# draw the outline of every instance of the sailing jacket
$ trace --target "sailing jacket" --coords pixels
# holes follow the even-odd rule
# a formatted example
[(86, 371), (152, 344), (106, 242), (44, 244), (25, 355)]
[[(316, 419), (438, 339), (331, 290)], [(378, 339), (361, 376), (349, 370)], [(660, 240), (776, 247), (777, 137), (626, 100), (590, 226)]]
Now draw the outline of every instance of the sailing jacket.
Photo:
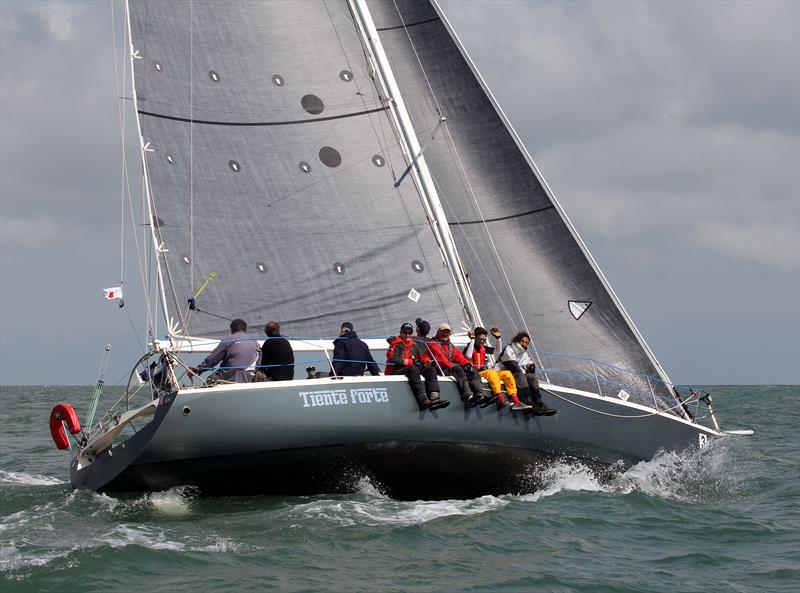
[(420, 343), (411, 338), (405, 339), (399, 335), (389, 341), (389, 347), (387, 351), (387, 364), (385, 368), (385, 375), (393, 374), (396, 369), (413, 366), (415, 363), (430, 364), (432, 359), (428, 351), (427, 343)]
[(528, 365), (532, 365), (535, 370), (534, 362), (527, 350), (523, 348), (518, 342), (512, 342), (503, 349), (500, 355), (499, 360), (495, 366), (497, 370), (507, 369), (515, 373), (521, 371), (526, 372)]
[(291, 345), (285, 337), (281, 336), (275, 336), (271, 337), (267, 337), (262, 347), (261, 368), (269, 380), (275, 381), (290, 380), (294, 379), (294, 357)]
[(480, 348), (475, 348), (475, 339), (471, 340), (468, 345), (464, 348), (464, 353), (466, 357), (472, 361), (473, 366), (480, 370), (487, 368), (487, 364), (486, 355), (502, 350), (502, 341), (500, 337), (495, 337), (495, 347), (482, 345)]
[(219, 344), (197, 367), (202, 371), (210, 370), (219, 363), (225, 380), (235, 382), (250, 382), (255, 366), (258, 362), (260, 355), (259, 342), (244, 331), (240, 331), (231, 334), (222, 340)]
[(349, 330), (334, 341), (334, 349), (332, 359), (333, 370), (336, 375), (349, 376), (363, 376), (366, 367), (372, 376), (380, 374), (378, 365), (374, 360), (366, 343), (359, 339), (356, 332)]
[(436, 339), (428, 342), (428, 347), (431, 354), (442, 370), (452, 368), (455, 366), (462, 366), (472, 364), (468, 358), (447, 339), (442, 338), (437, 334)]

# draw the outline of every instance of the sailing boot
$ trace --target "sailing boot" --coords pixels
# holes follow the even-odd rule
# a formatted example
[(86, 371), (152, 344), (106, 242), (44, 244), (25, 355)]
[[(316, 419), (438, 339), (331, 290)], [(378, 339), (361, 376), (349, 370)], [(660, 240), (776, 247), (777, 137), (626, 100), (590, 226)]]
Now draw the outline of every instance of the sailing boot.
[(509, 396), (513, 403), (511, 409), (515, 412), (527, 412), (533, 409), (533, 407), (529, 405), (522, 402), (519, 398), (517, 394), (510, 394)]
[(434, 404), (426, 395), (423, 391), (422, 393), (415, 393), (414, 396), (418, 404), (420, 410), (424, 411), (431, 408)]
[(490, 393), (489, 395), (484, 395), (479, 399), (478, 403), (481, 408), (485, 408), (492, 404), (496, 402), (501, 395), (499, 394)]
[(430, 408), (431, 410), (442, 409), (450, 405), (450, 401), (440, 399), (440, 393), (437, 391), (433, 391), (428, 394), (428, 399), (432, 402)]
[(556, 414), (558, 410), (546, 406), (543, 402), (538, 402), (532, 406), (530, 411), (533, 415), (540, 416), (551, 416)]
[(498, 393), (496, 399), (496, 405), (498, 410), (502, 410), (504, 408), (512, 404), (511, 403), (507, 401), (502, 393)]

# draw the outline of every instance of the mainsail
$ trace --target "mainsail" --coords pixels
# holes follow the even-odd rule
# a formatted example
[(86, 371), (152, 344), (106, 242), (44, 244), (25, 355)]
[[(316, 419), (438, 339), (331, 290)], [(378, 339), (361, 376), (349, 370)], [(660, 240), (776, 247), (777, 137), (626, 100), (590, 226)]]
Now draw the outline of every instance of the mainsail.
[[(250, 1), (231, 3), (199, 1), (138, 1), (129, 3), (137, 100), (155, 229), (160, 250), (167, 313), (181, 335), (212, 337), (227, 333), (227, 323), (215, 316), (244, 319), (254, 326), (278, 318), (288, 335), (306, 337), (332, 336), (343, 321), (354, 321), (364, 335), (385, 335), (405, 321), (420, 317), (462, 326), (465, 314), (413, 183), (394, 184), (406, 166), (386, 114), (386, 102), (378, 94), (347, 2)], [(187, 315), (187, 303), (213, 272), (214, 276), (195, 301), (201, 311)]]
[[(154, 228), (160, 248), (166, 309), (179, 334), (209, 337), (224, 334), (227, 325), (214, 315), (245, 318), (251, 325), (278, 318), (291, 336), (330, 336), (341, 321), (353, 320), (364, 334), (387, 335), (401, 322), (419, 316), (461, 327), (467, 316), (415, 186), (410, 180), (397, 184), (406, 166), (387, 112), (390, 102), (378, 92), (365, 45), (346, 0), (221, 2), (199, 1), (131, 1), (130, 12), (137, 104), (145, 151)], [(649, 376), (668, 379), (619, 303), (436, 7), (425, 0), (369, 0), (365, 1), (421, 143), (482, 319), (510, 333), (528, 330), (547, 380), (616, 395), (616, 386), (637, 387), (651, 405), (658, 395), (671, 400), (670, 390)], [(216, 274), (197, 298), (198, 311), (188, 317), (186, 303), (212, 273)]]

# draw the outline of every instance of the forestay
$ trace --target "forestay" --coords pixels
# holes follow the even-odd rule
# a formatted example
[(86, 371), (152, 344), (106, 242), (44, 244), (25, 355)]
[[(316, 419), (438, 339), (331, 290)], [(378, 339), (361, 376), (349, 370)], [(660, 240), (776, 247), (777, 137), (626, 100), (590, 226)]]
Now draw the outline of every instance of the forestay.
[[(154, 2), (133, 0), (129, 5), (138, 111), (144, 146), (154, 229), (159, 247), (167, 314), (176, 334), (209, 337), (227, 334), (227, 322), (213, 315), (242, 319), (258, 327), (269, 319), (280, 319), (286, 334), (307, 337), (331, 336), (344, 320), (354, 321), (363, 335), (387, 335), (403, 321), (421, 317), (461, 326), (465, 315), (413, 184), (393, 185), (406, 166), (391, 130), (385, 103), (378, 95), (346, 1)], [(212, 273), (216, 274), (196, 300), (197, 307), (215, 315), (187, 311), (187, 303)]]

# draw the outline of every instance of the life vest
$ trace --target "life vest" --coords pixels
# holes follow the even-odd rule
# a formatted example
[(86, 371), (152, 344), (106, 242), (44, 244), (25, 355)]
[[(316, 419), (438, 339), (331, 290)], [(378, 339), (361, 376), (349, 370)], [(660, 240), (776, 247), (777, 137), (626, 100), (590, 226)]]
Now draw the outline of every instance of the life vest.
[(70, 448), (69, 440), (64, 428), (65, 423), (71, 434), (77, 434), (82, 430), (76, 412), (69, 404), (63, 403), (59, 403), (52, 409), (50, 417), (50, 429), (52, 437), (58, 449), (66, 449)]

